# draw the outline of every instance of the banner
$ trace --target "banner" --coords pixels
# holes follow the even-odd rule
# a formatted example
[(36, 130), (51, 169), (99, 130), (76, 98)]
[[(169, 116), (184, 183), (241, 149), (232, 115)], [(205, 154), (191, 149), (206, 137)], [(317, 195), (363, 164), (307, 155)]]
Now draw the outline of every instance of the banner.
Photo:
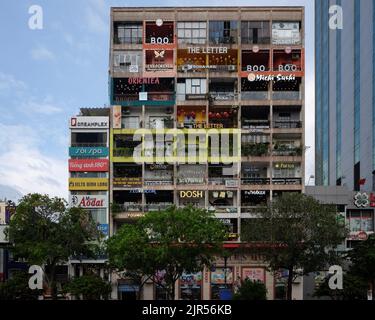
[(70, 205), (85, 208), (106, 208), (108, 205), (108, 196), (104, 195), (70, 195)]
[(69, 171), (72, 172), (72, 171), (77, 172), (107, 172), (109, 168), (109, 160), (107, 159), (69, 159)]
[(113, 128), (116, 129), (120, 129), (121, 127), (122, 110), (121, 105), (114, 105), (112, 108), (112, 114)]
[(242, 268), (242, 280), (249, 279), (253, 281), (258, 281), (265, 282), (265, 273), (264, 268)]
[(93, 128), (98, 129), (105, 129), (109, 128), (109, 117), (97, 116), (79, 116), (75, 117), (70, 118), (70, 128), (73, 129), (89, 129)]
[(74, 157), (107, 157), (109, 153), (108, 148), (106, 147), (70, 147), (69, 150), (69, 156)]
[(69, 178), (69, 190), (104, 190), (104, 191), (108, 190), (109, 184), (108, 178)]

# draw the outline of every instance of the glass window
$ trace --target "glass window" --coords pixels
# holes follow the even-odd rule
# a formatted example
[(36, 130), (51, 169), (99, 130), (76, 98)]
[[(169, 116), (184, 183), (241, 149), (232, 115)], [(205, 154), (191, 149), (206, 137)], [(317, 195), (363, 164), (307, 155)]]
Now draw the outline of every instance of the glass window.
[(209, 37), (210, 43), (215, 44), (232, 44), (237, 43), (237, 21), (210, 21), (209, 24)]
[(241, 21), (241, 42), (244, 44), (266, 44), (270, 43), (270, 21)]
[(349, 221), (349, 226), (350, 232), (357, 232), (361, 231), (370, 232), (374, 231), (374, 216), (373, 211), (365, 210), (349, 210), (347, 214), (347, 217)]
[(206, 41), (206, 32), (207, 26), (206, 22), (178, 22), (177, 27), (178, 43), (183, 44), (181, 43), (188, 44), (204, 44)]
[(119, 71), (128, 72), (136, 72), (140, 71), (142, 63), (142, 52), (140, 51), (120, 51), (122, 52), (116, 51), (118, 52), (114, 52), (113, 59), (113, 63), (114, 71), (119, 72)]
[(142, 44), (142, 24), (138, 23), (115, 23), (114, 28), (114, 43), (117, 44)]
[(106, 224), (107, 222), (107, 216), (106, 209), (88, 209), (88, 210), (92, 216), (93, 219), (95, 223), (100, 224)]

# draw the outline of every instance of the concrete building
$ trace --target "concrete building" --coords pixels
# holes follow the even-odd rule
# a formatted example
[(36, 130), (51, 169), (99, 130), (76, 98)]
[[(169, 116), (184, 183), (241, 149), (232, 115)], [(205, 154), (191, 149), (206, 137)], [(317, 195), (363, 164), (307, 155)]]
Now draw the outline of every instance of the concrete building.
[[(304, 153), (305, 149), (304, 120), (304, 9), (299, 7), (192, 7), (156, 8), (112, 8), (109, 61), (109, 92), (110, 100), (108, 139), (89, 140), (86, 136), (79, 141), (73, 139), (74, 128), (72, 135), (72, 147), (84, 148), (85, 158), (100, 146), (88, 143), (105, 142), (104, 148), (109, 148), (109, 154), (98, 158), (109, 160), (109, 165), (99, 177), (110, 183), (102, 192), (112, 210), (105, 211), (110, 235), (114, 234), (123, 224), (131, 223), (148, 212), (165, 208), (170, 205), (184, 206), (190, 204), (210, 210), (227, 225), (232, 239), (225, 244), (229, 249), (241, 246), (241, 225), (269, 201), (285, 192), (302, 192), (304, 188)], [(245, 257), (233, 255), (227, 262), (226, 278), (228, 287), (234, 289), (241, 279), (248, 277), (265, 281), (269, 299), (285, 299), (286, 272), (282, 270), (275, 276), (265, 270), (266, 265), (257, 255), (249, 255)], [(224, 260), (217, 258), (215, 270), (203, 270), (195, 275), (185, 274), (176, 286), (176, 299), (218, 299), (220, 290), (224, 284)], [(139, 288), (137, 284), (117, 274), (112, 274), (113, 299), (134, 299)], [(141, 295), (143, 299), (163, 299), (166, 292), (150, 283), (145, 285)], [(71, 190), (72, 196), (99, 197), (98, 192), (88, 194), (86, 186), (78, 182), (81, 187), (79, 192)], [(98, 116), (93, 108), (74, 118), (79, 122), (83, 116), (86, 122), (91, 122), (90, 116)], [(294, 286), (294, 299), (302, 299), (302, 283), (298, 279)], [(228, 148), (229, 154), (217, 153), (219, 146)], [(215, 144), (214, 134), (218, 134), (220, 145)], [(98, 127), (91, 126), (87, 130), (95, 133)], [(192, 156), (192, 150), (202, 157), (197, 159)], [(74, 169), (70, 179), (78, 179)], [(198, 137), (188, 141), (194, 133)], [(139, 149), (140, 140), (144, 146)]]
[[(344, 221), (349, 231), (347, 238), (344, 243), (337, 248), (338, 251), (344, 251), (354, 247), (358, 242), (366, 240), (368, 236), (374, 233), (375, 217), (374, 209), (375, 207), (375, 193), (369, 192), (354, 192), (344, 186), (305, 186), (305, 192), (306, 194), (325, 204), (333, 204), (337, 206), (338, 217)], [(312, 299), (312, 296), (314, 289), (327, 274), (327, 271), (321, 271), (310, 275), (304, 278), (304, 299)]]
[[(344, 185), (353, 190), (374, 190), (375, 180), (375, 77), (375, 5), (373, 0), (354, 1), (350, 0), (315, 0), (315, 30), (316, 100), (316, 164), (315, 185)], [(330, 16), (329, 10), (332, 5), (338, 5), (342, 7), (343, 29), (329, 29), (329, 23)], [(339, 19), (341, 13), (339, 9)]]

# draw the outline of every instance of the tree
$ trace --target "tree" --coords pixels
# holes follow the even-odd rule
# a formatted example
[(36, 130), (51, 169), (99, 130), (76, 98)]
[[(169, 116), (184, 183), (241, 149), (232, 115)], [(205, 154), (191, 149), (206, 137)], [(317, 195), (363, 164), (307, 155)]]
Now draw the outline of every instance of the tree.
[(219, 253), (222, 247), (222, 242), (225, 238), (226, 230), (224, 225), (210, 213), (205, 210), (192, 207), (177, 208), (173, 206), (163, 211), (155, 212), (150, 212), (133, 224), (125, 225), (112, 237), (107, 242), (110, 265), (120, 271), (126, 270), (128, 275), (133, 275), (134, 278), (143, 279), (143, 284), (148, 278), (155, 284), (165, 289), (169, 299), (174, 299), (176, 281), (181, 277), (184, 272), (191, 273), (202, 271), (203, 267), (211, 265), (215, 254)]
[(297, 193), (283, 193), (264, 210), (260, 211), (256, 218), (248, 220), (242, 227), (242, 232), (241, 236), (243, 241), (258, 241), (263, 243), (259, 250), (269, 264), (270, 269), (275, 272), (281, 269), (288, 269), (287, 292), (287, 299), (292, 300), (292, 284), (296, 277), (318, 270), (325, 270), (328, 265), (337, 263), (339, 257), (335, 249), (345, 238), (347, 232), (344, 225), (340, 224), (337, 219), (337, 214), (335, 206), (322, 204), (310, 196)]
[(74, 296), (79, 300), (81, 295), (84, 300), (99, 300), (102, 298), (106, 300), (108, 297), (112, 289), (110, 283), (106, 282), (101, 277), (92, 274), (88, 274), (80, 277), (75, 278), (65, 285), (63, 289), (64, 293), (68, 293)]
[(233, 296), (233, 300), (267, 300), (267, 291), (266, 287), (264, 283), (260, 281), (253, 281), (249, 279), (245, 279), (245, 280), (241, 282), (241, 285), (238, 290)]
[(30, 275), (24, 271), (16, 271), (12, 273), (12, 277), (5, 282), (0, 284), (0, 300), (37, 300), (39, 295), (41, 295), (41, 290), (31, 290), (28, 283)]
[(360, 242), (349, 252), (348, 256), (351, 262), (350, 269), (351, 273), (362, 279), (368, 283), (369, 287), (372, 292), (373, 299), (375, 299), (375, 235), (370, 235), (368, 239)]
[(56, 298), (56, 266), (67, 261), (72, 256), (93, 256), (97, 245), (93, 241), (98, 239), (99, 233), (89, 213), (83, 209), (74, 207), (68, 208), (64, 200), (56, 197), (52, 198), (46, 195), (36, 194), (28, 194), (21, 199), (15, 213), (12, 217), (6, 232), (12, 245), (11, 249), (15, 257), (23, 258), (30, 264), (40, 265), (44, 271), (45, 279), (50, 290), (53, 298)]

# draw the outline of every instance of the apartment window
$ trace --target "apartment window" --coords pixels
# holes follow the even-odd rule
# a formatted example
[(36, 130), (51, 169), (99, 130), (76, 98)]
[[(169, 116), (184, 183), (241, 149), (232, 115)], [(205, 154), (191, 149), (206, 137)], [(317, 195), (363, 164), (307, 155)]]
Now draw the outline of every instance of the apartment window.
[(205, 22), (178, 22), (177, 27), (178, 43), (180, 44), (184, 43), (185, 44), (205, 44), (206, 42), (207, 30), (207, 23)]
[(347, 220), (348, 218), (350, 232), (360, 232), (358, 231), (373, 232), (374, 230), (374, 214), (372, 210), (348, 210), (347, 215)]
[(270, 43), (270, 21), (242, 21), (241, 24), (241, 42), (244, 44), (266, 44)]
[(136, 129), (140, 128), (140, 118), (137, 116), (124, 116), (126, 117), (122, 117), (122, 127), (128, 129)]
[(289, 167), (288, 165), (284, 166), (279, 165), (274, 168), (274, 173), (273, 177), (276, 178), (291, 178), (295, 177), (295, 170), (294, 166), (290, 165)]
[(107, 222), (107, 216), (106, 209), (85, 209), (89, 211), (95, 223), (100, 224), (106, 224)]
[(115, 23), (114, 28), (114, 43), (117, 44), (142, 44), (142, 24), (138, 23)]
[(206, 79), (186, 79), (186, 94), (206, 94), (207, 92), (207, 90)]
[(237, 43), (237, 21), (210, 21), (209, 24), (209, 35), (210, 43), (215, 44), (232, 44)]
[(142, 59), (142, 52), (140, 51), (134, 52), (127, 51), (123, 52), (114, 52), (113, 61), (113, 63), (114, 71), (131, 72), (139, 72), (141, 71)]

